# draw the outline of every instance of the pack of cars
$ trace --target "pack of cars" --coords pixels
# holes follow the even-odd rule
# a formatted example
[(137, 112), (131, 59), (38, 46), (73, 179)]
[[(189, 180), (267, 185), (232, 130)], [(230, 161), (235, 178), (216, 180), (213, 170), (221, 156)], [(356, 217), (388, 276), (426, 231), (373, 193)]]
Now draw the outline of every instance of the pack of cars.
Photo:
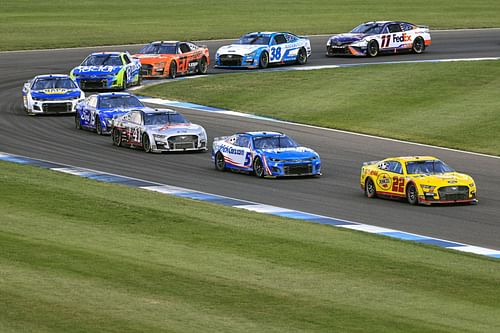
[[(70, 75), (50, 74), (37, 76), (24, 84), (22, 91), (24, 109), (30, 114), (57, 113), (75, 113), (75, 128), (94, 131), (101, 135), (110, 134), (113, 145), (142, 149), (147, 152), (208, 151), (208, 137), (204, 128), (187, 120), (181, 113), (168, 109), (154, 109), (147, 107), (135, 96), (126, 92), (108, 92), (112, 90), (124, 90), (133, 85), (140, 85), (142, 79), (173, 78), (182, 75), (207, 73), (210, 62), (209, 48), (185, 41), (155, 41), (144, 46), (138, 53), (131, 55), (127, 52), (106, 52), (92, 53), (78, 66), (71, 70)], [(474, 180), (468, 175), (457, 172), (440, 160), (431, 156), (407, 156), (362, 163), (359, 185), (367, 197), (405, 198), (410, 204), (461, 203), (477, 203), (477, 190)], [(321, 176), (321, 160), (319, 154), (309, 148), (301, 146), (284, 133), (268, 131), (255, 131), (214, 138), (211, 151), (211, 158), (216, 171), (228, 170), (253, 174), (259, 177)], [(432, 43), (428, 27), (400, 21), (374, 21), (360, 24), (350, 32), (330, 37), (326, 44), (326, 56), (376, 56), (382, 53), (398, 53), (403, 51), (421, 53)], [(215, 68), (265, 68), (273, 64), (306, 64), (311, 54), (311, 44), (309, 38), (286, 32), (252, 32), (242, 36), (236, 43), (220, 47), (215, 54)], [(83, 90), (105, 90), (106, 92), (85, 96)]]

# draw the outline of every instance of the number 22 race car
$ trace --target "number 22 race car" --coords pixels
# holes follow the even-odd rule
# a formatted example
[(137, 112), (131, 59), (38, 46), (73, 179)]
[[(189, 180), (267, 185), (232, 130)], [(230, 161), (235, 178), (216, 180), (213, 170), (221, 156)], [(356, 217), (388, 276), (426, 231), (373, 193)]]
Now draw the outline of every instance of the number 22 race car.
[(401, 157), (389, 158), (379, 161), (365, 162), (361, 169), (360, 184), (366, 196), (370, 198), (381, 196), (395, 198), (406, 198), (410, 204), (459, 203), (477, 203), (476, 196), (477, 192), (474, 180), (468, 175), (457, 172), (437, 158), (429, 156), (414, 156), (410, 157)]

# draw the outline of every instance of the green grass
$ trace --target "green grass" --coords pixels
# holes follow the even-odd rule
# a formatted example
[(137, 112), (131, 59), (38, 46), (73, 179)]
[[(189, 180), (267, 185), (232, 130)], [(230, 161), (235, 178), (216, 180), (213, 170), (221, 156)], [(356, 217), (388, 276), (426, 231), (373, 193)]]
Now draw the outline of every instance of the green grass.
[(0, 332), (329, 332), (498, 332), (500, 328), (500, 268), (496, 260), (391, 239), (166, 196), (156, 193), (92, 181), (37, 168), (0, 162)]
[(496, 0), (454, 0), (406, 2), (391, 0), (356, 2), (345, 0), (283, 1), (256, 0), (252, 1), (220, 1), (208, 0), (160, 1), (144, 0), (139, 2), (130, 0), (110, 1), (83, 0), (79, 1), (47, 0), (36, 1), (24, 0), (0, 0), (0, 11), (2, 17), (0, 24), (0, 50), (23, 49), (140, 43), (161, 39), (197, 39), (232, 38), (249, 31), (284, 30), (304, 34), (330, 33), (347, 31), (363, 21), (390, 19), (399, 19), (421, 24), (426, 24), (433, 28), (472, 28), (500, 26), (500, 2)]
[(500, 61), (473, 62), (464, 62), (425, 64), (376, 65), (372, 66), (305, 71), (262, 73), (226, 74), (147, 87), (137, 93), (160, 97), (181, 100), (303, 123), (376, 135), (491, 154), (500, 155), (500, 123), (499, 119), (500, 101), (497, 96), (500, 89)]

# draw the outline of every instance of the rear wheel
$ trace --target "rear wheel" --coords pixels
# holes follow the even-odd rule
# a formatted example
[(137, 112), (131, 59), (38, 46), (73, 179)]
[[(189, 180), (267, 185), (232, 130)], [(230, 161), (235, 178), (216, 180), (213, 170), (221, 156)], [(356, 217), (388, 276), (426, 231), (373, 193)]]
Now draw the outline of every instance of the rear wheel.
[(260, 56), (259, 59), (259, 67), (263, 69), (268, 67), (269, 61), (269, 56), (267, 52), (265, 51), (263, 51)]
[(412, 48), (413, 53), (419, 54), (423, 52), (425, 49), (425, 44), (424, 40), (420, 37), (419, 37), (414, 40)]
[(144, 133), (142, 137), (142, 142), (144, 151), (147, 152), (151, 152), (151, 145), (149, 137), (147, 133)]
[(215, 156), (215, 166), (216, 170), (220, 171), (224, 171), (226, 168), (224, 157), (222, 153), (221, 152), (217, 152)]
[(305, 49), (303, 48), (302, 48), (298, 51), (297, 62), (299, 65), (303, 65), (307, 63), (308, 58), (307, 57), (307, 53)]
[(374, 183), (372, 179), (370, 178), (368, 178), (365, 183), (365, 193), (366, 197), (371, 198), (377, 197), (376, 196), (376, 188)]
[(78, 129), (82, 129), (80, 120), (80, 116), (78, 112), (76, 112), (75, 115), (75, 128)]
[(176, 77), (177, 71), (177, 67), (175, 62), (174, 61), (170, 64), (169, 68), (168, 77), (170, 79), (175, 79)]
[(202, 57), (199, 62), (198, 65), (198, 69), (197, 73), (202, 75), (207, 73), (208, 69), (208, 65), (205, 57)]
[(112, 135), (112, 139), (113, 145), (118, 146), (118, 147), (122, 145), (122, 134), (120, 130), (116, 128), (113, 128)]
[(367, 49), (367, 55), (371, 57), (374, 57), (378, 55), (379, 51), (379, 46), (377, 41), (375, 40), (370, 40), (372, 41), (368, 42)]
[(127, 81), (128, 79), (126, 74), (123, 75), (122, 90), (126, 90), (128, 87)]
[(253, 169), (256, 176), (259, 177), (264, 177), (264, 168), (262, 162), (262, 161), (258, 156), (254, 161), (253, 165)]
[(412, 205), (414, 205), (418, 204), (418, 195), (416, 186), (412, 183), (409, 183), (407, 187), (406, 194), (408, 202)]

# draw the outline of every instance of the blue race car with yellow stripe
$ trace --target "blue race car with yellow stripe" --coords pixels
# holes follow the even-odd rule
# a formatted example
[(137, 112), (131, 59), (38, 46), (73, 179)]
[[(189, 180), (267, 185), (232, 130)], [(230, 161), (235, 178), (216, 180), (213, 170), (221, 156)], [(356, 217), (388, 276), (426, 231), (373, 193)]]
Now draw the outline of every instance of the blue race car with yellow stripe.
[(321, 165), (320, 156), (312, 149), (300, 146), (292, 139), (283, 133), (273, 132), (261, 132), (251, 132), (239, 133), (229, 136), (214, 138), (211, 157), (216, 169), (220, 171), (231, 170), (252, 173), (259, 177), (309, 176), (321, 175)]
[(78, 66), (73, 69), (70, 74), (72, 78), (76, 81), (82, 90), (124, 90), (133, 85), (140, 85), (141, 81), (140, 71), (141, 67), (141, 63), (138, 59), (134, 58), (127, 52), (103, 52), (99, 53), (92, 53)]
[(75, 112), (76, 103), (83, 100), (85, 96), (83, 92), (78, 86), (75, 81), (71, 79), (68, 75), (54, 74), (48, 74), (46, 75), (39, 75), (24, 84), (22, 91), (24, 109), (29, 115), (40, 114), (48, 114), (71, 113)]

